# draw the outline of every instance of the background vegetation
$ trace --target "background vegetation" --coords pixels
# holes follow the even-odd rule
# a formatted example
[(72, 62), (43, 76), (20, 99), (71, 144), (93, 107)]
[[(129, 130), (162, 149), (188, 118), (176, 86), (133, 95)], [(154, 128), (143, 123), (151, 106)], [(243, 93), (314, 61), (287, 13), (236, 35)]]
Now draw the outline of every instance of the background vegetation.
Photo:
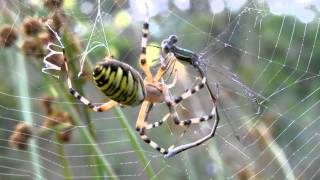
[[(79, 91), (97, 103), (108, 100), (94, 86), (90, 77), (92, 65), (110, 53), (117, 59), (126, 62), (139, 70), (138, 63), (142, 23), (145, 16), (145, 6), (131, 1), (104, 1), (99, 2), (66, 0), (61, 4), (57, 1), (0, 1), (0, 48), (0, 179), (107, 179), (198, 179), (285, 179), (302, 179), (319, 178), (319, 91), (319, 67), (320, 46), (318, 38), (319, 22), (317, 18), (317, 3), (297, 6), (303, 9), (297, 15), (284, 13), (273, 14), (274, 2), (251, 1), (236, 5), (224, 1), (222, 10), (217, 9), (220, 1), (189, 1), (151, 2), (149, 7), (151, 36), (149, 40), (148, 55), (149, 63), (153, 65), (153, 72), (159, 67), (158, 54), (160, 42), (172, 34), (178, 35), (180, 46), (197, 52), (205, 57), (208, 78), (219, 100), (218, 105), (221, 118), (217, 135), (205, 144), (169, 159), (165, 159), (142, 142), (134, 131), (135, 123), (139, 107), (117, 108), (111, 111), (100, 113), (94, 113), (74, 99), (68, 92), (65, 81), (64, 69), (46, 74), (41, 71), (44, 66), (43, 59), (48, 53), (47, 48), (48, 42), (58, 43), (55, 36), (45, 27), (44, 22), (51, 22), (52, 27), (60, 34), (71, 68), (73, 82)], [(169, 121), (165, 126), (150, 132), (152, 137), (167, 147), (174, 143), (186, 143), (206, 135), (210, 131), (211, 123), (180, 130)], [(211, 107), (207, 92), (203, 91), (186, 102), (179, 109), (181, 118), (188, 118), (205, 114), (210, 111)], [(179, 81), (173, 93), (178, 95), (197, 81), (197, 74), (191, 66), (177, 63)], [(155, 107), (150, 119), (155, 122), (167, 114), (167, 109), (161, 104)], [(302, 13), (310, 17), (303, 7), (314, 13), (314, 19), (306, 23), (300, 18)], [(87, 53), (83, 76), (76, 78), (80, 68), (80, 60)], [(61, 56), (55, 56), (48, 60), (61, 67)], [(59, 80), (51, 75), (59, 75)], [(27, 125), (17, 126), (19, 122)], [(294, 3), (288, 7), (296, 7)]]

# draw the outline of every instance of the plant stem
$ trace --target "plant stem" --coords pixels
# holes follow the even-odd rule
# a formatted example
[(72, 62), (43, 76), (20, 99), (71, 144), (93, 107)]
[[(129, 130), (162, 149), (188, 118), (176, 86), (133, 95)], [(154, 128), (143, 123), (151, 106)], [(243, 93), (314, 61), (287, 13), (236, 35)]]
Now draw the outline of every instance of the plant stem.
[[(73, 46), (69, 46), (69, 44), (72, 44), (72, 35), (70, 35), (68, 30), (65, 30), (62, 37), (62, 40), (64, 44), (68, 44), (65, 48), (66, 56), (67, 54), (68, 59), (73, 59), (74, 57), (74, 52), (72, 49)], [(84, 106), (83, 108), (84, 118), (88, 127), (89, 132), (93, 139), (96, 140), (96, 137), (94, 124), (92, 120), (91, 115), (88, 108)], [(98, 158), (89, 156), (88, 159), (89, 163), (93, 163), (96, 164), (96, 168), (93, 168), (93, 176), (95, 176), (97, 180), (102, 179), (103, 179), (104, 174), (100, 164), (101, 164)], [(81, 94), (84, 94), (83, 89), (82, 87), (83, 83), (75, 83), (74, 85)], [(67, 62), (69, 63), (72, 72), (76, 72), (77, 67), (76, 69), (75, 63), (72, 61)], [(70, 100), (75, 102), (75, 99), (72, 100)], [(89, 149), (89, 154), (91, 154), (90, 150)]]
[(191, 156), (190, 158), (191, 154), (187, 153), (184, 153), (183, 155), (183, 159), (184, 163), (183, 163), (185, 168), (189, 170), (188, 175), (189, 175), (189, 179), (200, 179), (196, 171), (195, 170), (194, 165), (190, 160), (190, 159), (192, 160)]
[(210, 158), (213, 160), (214, 164), (214, 165), (217, 169), (215, 176), (215, 179), (220, 180), (221, 180), (225, 179), (224, 164), (220, 154), (218, 151), (217, 146), (216, 148), (215, 142), (211, 142), (208, 146), (209, 150), (208, 150)]
[(65, 154), (63, 142), (58, 138), (58, 134), (56, 134), (56, 140), (58, 143), (58, 152), (60, 156), (62, 167), (63, 165), (63, 174), (66, 180), (70, 180), (74, 178), (71, 177), (73, 176), (72, 173), (71, 168), (70, 170), (68, 159), (67, 159)]
[(154, 178), (155, 176), (152, 168), (150, 165), (145, 153), (142, 150), (142, 148), (140, 144), (135, 135), (135, 133), (132, 129), (132, 128), (128, 122), (128, 121), (120, 107), (118, 106), (114, 108), (114, 113), (120, 118), (117, 118), (123, 128), (126, 128), (127, 135), (130, 141), (130, 143), (133, 149), (137, 152), (140, 159), (146, 170), (147, 175), (151, 180), (151, 178), (156, 179)]
[[(33, 123), (33, 119), (30, 113), (31, 111), (32, 113), (31, 105), (29, 100), (28, 77), (27, 71), (26, 68), (25, 59), (20, 53), (12, 52), (12, 58), (8, 58), (11, 63), (11, 64), (14, 64), (11, 62), (17, 62), (16, 66), (12, 65), (12, 70), (13, 69), (16, 69), (16, 71), (11, 71), (12, 73), (12, 77), (16, 78), (12, 81), (16, 83), (16, 86), (18, 94), (18, 95), (26, 98), (19, 98), (19, 101), (22, 115), (22, 119), (25, 123), (31, 125), (31, 127)], [(33, 166), (33, 170), (37, 176), (35, 179), (43, 179), (43, 174), (40, 166), (41, 166), (39, 158), (39, 153), (37, 147), (37, 142), (33, 137), (29, 142), (31, 154), (30, 152), (30, 154)], [(19, 79), (16, 79), (17, 75), (17, 71), (18, 73)]]
[[(116, 174), (108, 161), (105, 159), (103, 154), (93, 137), (91, 135), (89, 131), (85, 128), (82, 128), (85, 126), (80, 120), (79, 114), (75, 109), (73, 106), (67, 105), (66, 108), (70, 114), (74, 125), (79, 127), (81, 127), (77, 129), (79, 130), (81, 136), (85, 143), (89, 145), (90, 150), (94, 153), (97, 160), (97, 165), (99, 165), (103, 168), (104, 172), (108, 175), (110, 179), (118, 179), (117, 175)], [(61, 95), (64, 99), (68, 99), (66, 95), (70, 95), (66, 91), (61, 90), (64, 88), (63, 84), (60, 84), (59, 89), (57, 89)]]

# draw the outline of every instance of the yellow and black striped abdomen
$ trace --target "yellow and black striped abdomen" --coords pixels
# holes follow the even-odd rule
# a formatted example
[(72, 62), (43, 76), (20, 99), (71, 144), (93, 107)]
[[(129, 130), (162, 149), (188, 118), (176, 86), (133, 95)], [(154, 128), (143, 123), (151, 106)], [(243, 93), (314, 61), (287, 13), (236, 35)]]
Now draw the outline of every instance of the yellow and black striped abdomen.
[(96, 66), (93, 72), (93, 77), (96, 85), (99, 89), (102, 92), (108, 97), (113, 100), (119, 102), (120, 104), (133, 106), (141, 103), (145, 98), (145, 89), (143, 85), (143, 81), (141, 77), (137, 71), (127, 64), (119, 61), (113, 60), (107, 60), (96, 65)]

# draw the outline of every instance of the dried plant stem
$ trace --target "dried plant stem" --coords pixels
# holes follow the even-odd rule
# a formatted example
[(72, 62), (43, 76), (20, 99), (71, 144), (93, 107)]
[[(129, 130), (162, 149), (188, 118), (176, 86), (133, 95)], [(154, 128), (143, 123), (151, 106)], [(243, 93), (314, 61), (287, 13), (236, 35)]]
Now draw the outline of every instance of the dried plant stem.
[(293, 180), (297, 179), (295, 177), (285, 154), (281, 148), (274, 140), (267, 127), (262, 123), (261, 123), (257, 126), (256, 131), (259, 136), (261, 136), (261, 140), (260, 144), (266, 148), (268, 148), (270, 149), (270, 153), (273, 154), (273, 158), (274, 158), (281, 168), (287, 180)]

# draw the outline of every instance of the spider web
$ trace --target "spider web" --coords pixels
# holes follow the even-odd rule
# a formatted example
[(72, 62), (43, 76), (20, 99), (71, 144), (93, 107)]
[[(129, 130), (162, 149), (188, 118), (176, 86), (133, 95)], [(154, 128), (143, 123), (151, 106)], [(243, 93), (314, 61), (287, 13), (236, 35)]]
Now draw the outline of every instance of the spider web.
[[(179, 40), (178, 45), (203, 55), (206, 61), (206, 68), (208, 79), (218, 98), (218, 106), (221, 118), (216, 136), (199, 147), (188, 150), (171, 159), (165, 159), (155, 151), (138, 140), (142, 147), (138, 151), (133, 147), (127, 133), (129, 130), (120, 123), (120, 118), (111, 111), (100, 113), (90, 113), (95, 130), (97, 145), (115, 173), (121, 179), (166, 179), (170, 178), (197, 179), (313, 179), (319, 179), (319, 120), (319, 66), (317, 62), (319, 55), (319, 42), (318, 38), (319, 22), (315, 14), (320, 9), (319, 2), (291, 2), (290, 6), (280, 1), (197, 1), (177, 0), (172, 2), (166, 1), (148, 3), (151, 35), (148, 42), (157, 44), (172, 34), (178, 35)], [(83, 179), (104, 178), (94, 171), (100, 166), (91, 161), (97, 156), (88, 150), (91, 144), (85, 143), (81, 137), (81, 129), (88, 129), (89, 125), (84, 115), (84, 105), (64, 97), (51, 87), (62, 85), (66, 87), (63, 78), (55, 79), (41, 72), (41, 67), (13, 50), (1, 49), (0, 54), (3, 59), (0, 74), (5, 78), (0, 88), (0, 177), (6, 179), (63, 179), (63, 158), (68, 160), (74, 179)], [(76, 35), (81, 46), (81, 51), (73, 55), (71, 61), (75, 62), (78, 72), (73, 73), (73, 83), (79, 83), (87, 77), (77, 76), (89, 69), (90, 63), (95, 63), (107, 55), (111, 55), (137, 68), (140, 46), (141, 28), (146, 12), (144, 4), (131, 1), (65, 1), (64, 8), (69, 21), (65, 23), (71, 33)], [(8, 139), (18, 121), (24, 121), (36, 128), (42, 128), (43, 118), (48, 118), (41, 104), (43, 97), (50, 94), (56, 97), (53, 103), (55, 108), (62, 110), (69, 106), (75, 106), (79, 109), (81, 124), (73, 129), (72, 141), (63, 145), (64, 154), (59, 153), (58, 148), (62, 145), (52, 136), (41, 136), (33, 135), (28, 150), (18, 150), (8, 146)], [(164, 127), (150, 131), (151, 137), (166, 147), (174, 143), (186, 143), (204, 136), (210, 131), (211, 123), (180, 129), (168, 122)], [(39, 17), (43, 14), (38, 2), (32, 0), (25, 3), (18, 1), (0, 2), (2, 13), (12, 15), (11, 26), (19, 27), (20, 19), (29, 15)], [(182, 118), (186, 118), (203, 115), (210, 111), (211, 106), (204, 89), (190, 99), (185, 101), (179, 109)], [(199, 80), (196, 71), (190, 66), (177, 64), (179, 81), (172, 93), (178, 95)], [(106, 100), (93, 85), (90, 80), (83, 87), (86, 96), (98, 103)], [(122, 109), (133, 130), (139, 107)], [(159, 121), (167, 112), (165, 106), (157, 105), (150, 119)], [(138, 152), (143, 152), (147, 158), (147, 163), (141, 160)], [(148, 177), (147, 168), (153, 168), (153, 177)], [(67, 48), (72, 46), (62, 41), (61, 45)], [(20, 68), (25, 61), (25, 72)]]

